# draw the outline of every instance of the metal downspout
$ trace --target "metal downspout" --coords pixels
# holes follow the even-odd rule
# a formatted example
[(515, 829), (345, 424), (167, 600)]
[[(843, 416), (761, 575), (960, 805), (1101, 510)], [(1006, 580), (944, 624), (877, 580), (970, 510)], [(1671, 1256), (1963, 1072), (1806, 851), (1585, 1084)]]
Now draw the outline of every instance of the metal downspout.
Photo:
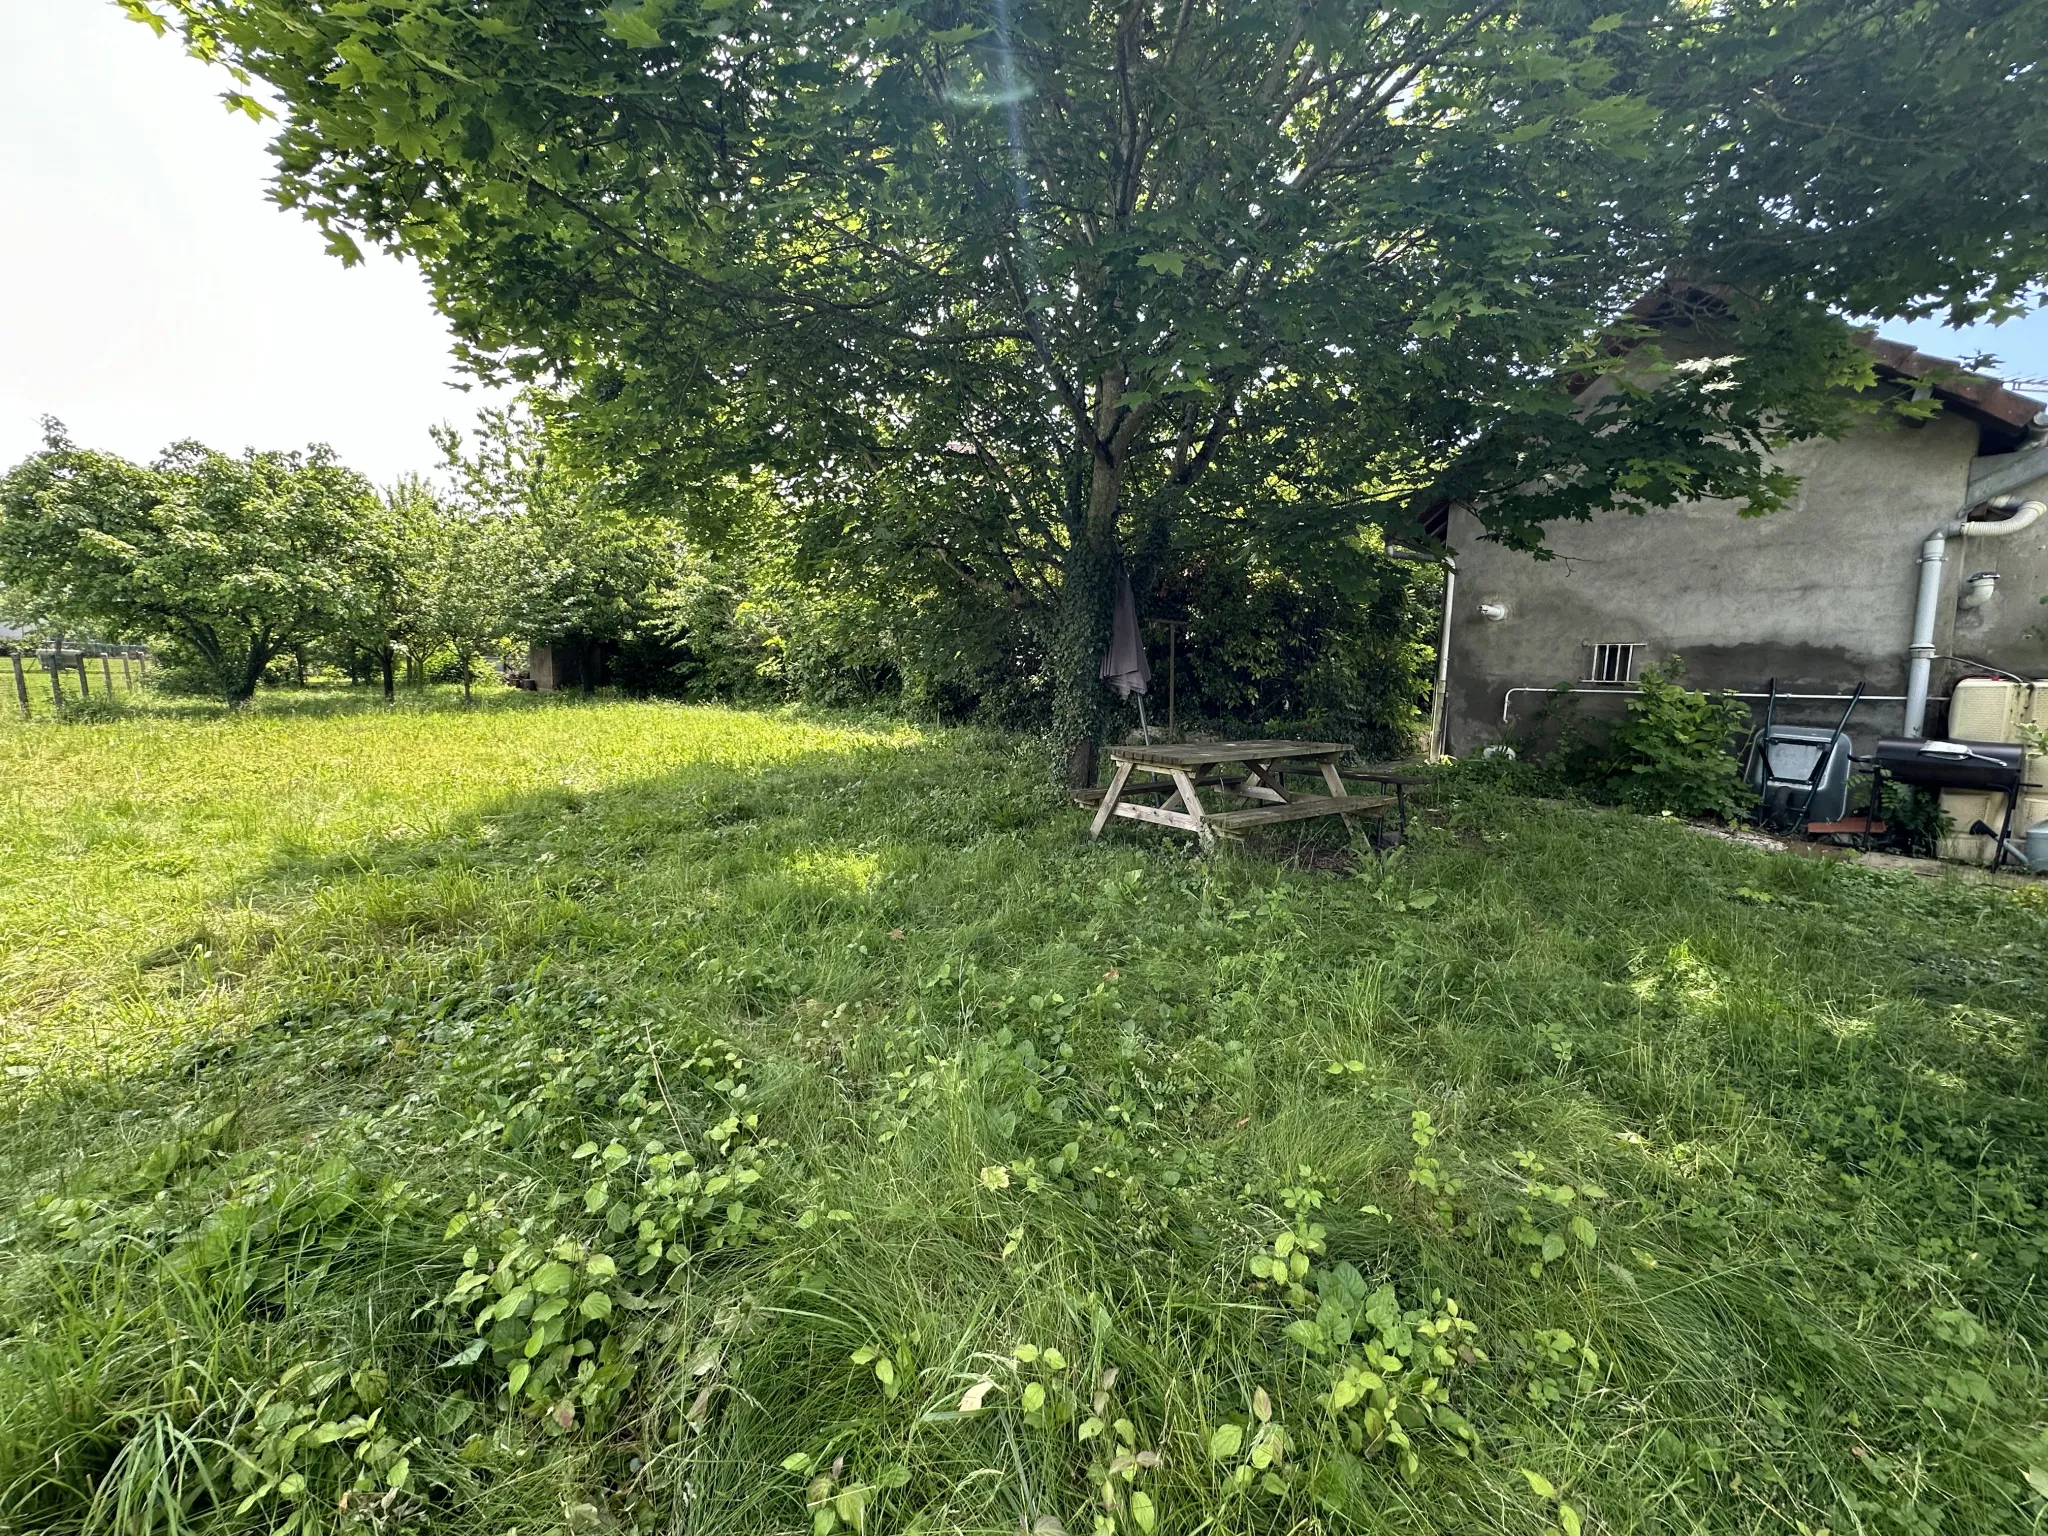
[(1932, 663), (1936, 653), (1934, 634), (1945, 561), (1946, 532), (1938, 529), (1924, 540), (1919, 559), (1919, 580), (1910, 649), (1903, 734), (1910, 738), (1923, 737)]
[(1436, 675), (1433, 690), (1427, 754), (1429, 762), (1443, 761), (1447, 755), (1444, 738), (1447, 722), (1447, 691), (1450, 660), (1453, 606), (1457, 569), (1454, 560), (1446, 558), (1444, 565), (1445, 571)]

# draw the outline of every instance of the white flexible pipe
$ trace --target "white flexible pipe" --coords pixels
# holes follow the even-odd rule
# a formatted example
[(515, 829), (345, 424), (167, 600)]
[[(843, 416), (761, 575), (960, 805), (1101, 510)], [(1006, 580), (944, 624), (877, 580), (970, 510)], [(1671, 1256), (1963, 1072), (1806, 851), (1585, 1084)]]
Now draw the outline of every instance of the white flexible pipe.
[(2033, 499), (2022, 501), (2015, 497), (2000, 497), (1986, 504), (1994, 509), (2010, 511), (2013, 515), (1996, 522), (1972, 522), (1965, 519), (1959, 522), (1955, 532), (1972, 537), (1998, 537), (2017, 533), (2031, 526), (2048, 512), (2048, 501)]
[(1994, 510), (2008, 510), (2013, 514), (1997, 522), (1971, 523), (1966, 512), (1954, 525), (1931, 533), (1921, 546), (1920, 575), (1909, 658), (1904, 733), (1909, 738), (1923, 738), (1932, 662), (1936, 655), (1934, 636), (1948, 537), (1999, 537), (2014, 534), (2034, 525), (2048, 510), (2048, 502), (2002, 497), (1988, 503)]
[[(1860, 697), (1852, 693), (1779, 693), (1714, 690), (1718, 694), (1741, 699), (1762, 701), (1774, 697), (1780, 701), (1823, 701), (1846, 702)], [(1504, 728), (1511, 724), (1512, 697), (1522, 693), (1552, 694), (1578, 690), (1576, 685), (1519, 685), (1508, 688), (1504, 694), (1501, 723)], [(1603, 687), (1580, 695), (1587, 698), (1634, 697), (1641, 695), (1641, 689)], [(1865, 693), (1860, 696), (1861, 704), (1903, 702), (1905, 695), (1881, 695)]]

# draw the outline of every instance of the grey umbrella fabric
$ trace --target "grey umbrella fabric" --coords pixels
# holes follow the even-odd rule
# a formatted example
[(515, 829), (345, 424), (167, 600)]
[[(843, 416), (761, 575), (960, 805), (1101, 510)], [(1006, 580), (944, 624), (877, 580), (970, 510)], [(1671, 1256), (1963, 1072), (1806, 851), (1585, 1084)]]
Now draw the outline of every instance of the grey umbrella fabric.
[(1100, 664), (1098, 677), (1115, 689), (1121, 698), (1146, 694), (1149, 686), (1150, 669), (1141, 640), (1133, 592), (1127, 572), (1119, 568), (1114, 607), (1113, 627), (1110, 645)]

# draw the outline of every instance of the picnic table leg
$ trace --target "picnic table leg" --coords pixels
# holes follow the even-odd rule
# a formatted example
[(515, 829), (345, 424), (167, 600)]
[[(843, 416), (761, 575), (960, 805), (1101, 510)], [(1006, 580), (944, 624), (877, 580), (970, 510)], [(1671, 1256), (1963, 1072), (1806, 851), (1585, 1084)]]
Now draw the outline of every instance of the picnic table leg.
[(1132, 771), (1132, 765), (1128, 762), (1119, 762), (1093, 821), (1089, 833), (1091, 840), (1097, 839), (1113, 814)]
[(1199, 842), (1206, 852), (1215, 846), (1217, 834), (1207, 826), (1205, 809), (1200, 800), (1194, 781), (1203, 771), (1198, 767), (1193, 773), (1177, 767), (1170, 770), (1187, 814), (1193, 817), (1196, 823), (1195, 831)]
[[(1340, 799), (1345, 798), (1346, 790), (1336, 764), (1333, 760), (1323, 759), (1319, 765), (1329, 791), (1333, 797)], [(1340, 813), (1340, 819), (1346, 830), (1347, 836), (1356, 836), (1355, 829), (1349, 814)]]
[(1282, 775), (1272, 767), (1270, 762), (1248, 762), (1246, 766), (1247, 778), (1238, 791), (1248, 798), (1280, 804), (1292, 803), (1282, 787)]
[(1177, 784), (1172, 793), (1161, 802), (1160, 809), (1170, 811), (1179, 806), (1186, 809), (1182, 802), (1182, 797)]

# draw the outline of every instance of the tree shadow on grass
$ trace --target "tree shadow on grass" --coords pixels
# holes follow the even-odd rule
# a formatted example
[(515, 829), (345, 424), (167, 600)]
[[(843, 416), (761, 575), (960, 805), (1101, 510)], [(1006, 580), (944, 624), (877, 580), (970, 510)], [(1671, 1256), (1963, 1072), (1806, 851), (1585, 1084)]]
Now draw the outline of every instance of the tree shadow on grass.
[[(214, 697), (146, 689), (116, 694), (113, 707), (96, 716), (90, 709), (77, 712), (80, 719), (147, 716), (174, 719), (257, 718), (329, 718), (382, 713), (472, 713), (584, 707), (618, 703), (620, 696), (608, 688), (589, 698), (577, 693), (539, 693), (491, 682), (477, 684), (466, 701), (458, 684), (433, 684), (423, 688), (401, 686), (389, 700), (376, 685), (316, 685), (262, 689), (246, 704), (231, 707)], [(105, 697), (97, 692), (84, 702), (91, 704)]]

